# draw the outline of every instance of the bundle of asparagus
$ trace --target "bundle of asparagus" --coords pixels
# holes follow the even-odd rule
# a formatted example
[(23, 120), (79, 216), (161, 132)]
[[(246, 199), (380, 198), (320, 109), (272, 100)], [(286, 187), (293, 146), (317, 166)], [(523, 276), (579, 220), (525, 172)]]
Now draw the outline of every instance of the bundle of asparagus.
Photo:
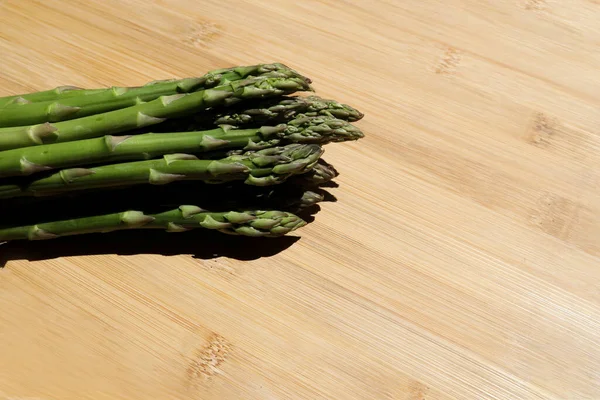
[(0, 98), (0, 241), (50, 239), (64, 236), (132, 229), (164, 229), (171, 233), (197, 228), (211, 229), (227, 234), (267, 237), (282, 236), (305, 225), (301, 213), (328, 197), (321, 187), (337, 176), (337, 171), (322, 159), (324, 144), (357, 140), (365, 135), (353, 124), (364, 115), (350, 106), (314, 95), (300, 96), (298, 92), (313, 92), (310, 79), (282, 64), (273, 63), (214, 70), (201, 77), (151, 82), (143, 86), (85, 89), (68, 86), (45, 91)]

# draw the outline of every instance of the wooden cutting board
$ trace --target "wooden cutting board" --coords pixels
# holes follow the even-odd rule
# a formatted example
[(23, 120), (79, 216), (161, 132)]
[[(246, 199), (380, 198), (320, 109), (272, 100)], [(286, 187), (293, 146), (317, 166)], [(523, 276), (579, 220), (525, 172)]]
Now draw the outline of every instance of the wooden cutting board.
[(195, 234), (114, 234), (32, 243), (11, 243), (0, 246), (3, 268), (0, 272), (0, 399), (22, 400), (115, 399), (600, 399), (600, 28), (600, 3), (593, 0), (333, 0), (327, 1), (57, 0), (0, 0), (0, 96), (70, 85), (89, 87), (142, 84), (151, 80), (195, 76), (214, 68), (280, 61), (311, 77), (318, 95), (349, 103), (367, 114), (358, 124), (368, 136), (359, 142), (327, 146), (325, 159), (339, 169), (338, 187), (330, 191), (339, 201), (325, 203), (313, 222), (289, 239), (245, 242)]

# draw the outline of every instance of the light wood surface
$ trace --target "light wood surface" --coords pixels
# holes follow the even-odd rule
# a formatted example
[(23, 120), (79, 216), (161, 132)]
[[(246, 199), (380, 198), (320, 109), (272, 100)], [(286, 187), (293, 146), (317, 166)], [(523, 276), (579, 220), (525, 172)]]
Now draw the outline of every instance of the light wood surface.
[(592, 0), (330, 0), (326, 1), (60, 0), (0, 0), (0, 96), (68, 85), (88, 87), (143, 84), (150, 80), (199, 75), (213, 68), (280, 61), (313, 78), (317, 94), (351, 104), (367, 114), (358, 124), (368, 136), (358, 143), (327, 146), (325, 159), (339, 168), (337, 202), (324, 204), (315, 221), (297, 233), (300, 239), (273, 243), (274, 248), (232, 249), (240, 242), (207, 242), (189, 234), (149, 236), (146, 243), (127, 244), (106, 235), (106, 246), (81, 239), (0, 246), (6, 267), (0, 271), (0, 399), (22, 400), (117, 399), (582, 399), (600, 400), (600, 28), (600, 2)]

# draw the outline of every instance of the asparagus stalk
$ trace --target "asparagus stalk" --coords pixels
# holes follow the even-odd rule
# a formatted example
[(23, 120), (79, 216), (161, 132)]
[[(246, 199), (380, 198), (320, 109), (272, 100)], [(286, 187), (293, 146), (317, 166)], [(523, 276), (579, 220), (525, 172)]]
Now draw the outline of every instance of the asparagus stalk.
[(265, 186), (281, 183), (291, 176), (310, 171), (318, 161), (323, 152), (322, 148), (315, 144), (292, 144), (285, 146), (268, 148), (258, 151), (251, 151), (241, 155), (233, 155), (220, 160), (200, 160), (195, 156), (187, 154), (169, 154), (160, 159), (107, 165), (91, 168), (81, 168), (65, 169), (46, 177), (37, 178), (27, 182), (8, 183), (0, 186), (0, 199), (4, 199), (22, 196), (41, 196), (77, 190), (146, 184), (162, 185), (181, 180), (193, 180), (211, 183), (220, 183), (241, 180), (250, 185)]
[(100, 93), (108, 89), (91, 89), (85, 90), (85, 89), (73, 86), (61, 86), (48, 90), (40, 91), (10, 96), (0, 97), (0, 109), (7, 106), (29, 104), (35, 102), (39, 102), (56, 100), (70, 98), (76, 96)]
[[(33, 92), (10, 96), (0, 97), (0, 108), (8, 106), (43, 102), (48, 101), (58, 101), (77, 96), (87, 96), (102, 93), (113, 90), (115, 88), (105, 88), (85, 89), (73, 86), (60, 86), (53, 89), (42, 91)], [(249, 67), (243, 66), (240, 67), (217, 69), (210, 72), (216, 76), (227, 73), (234, 69), (238, 68), (243, 69)], [(158, 85), (175, 81), (177, 79), (169, 79), (150, 82), (143, 86), (149, 86)], [(276, 66), (282, 66), (284, 64), (274, 63), (272, 64), (264, 64), (265, 66), (269, 65)], [(249, 66), (250, 69), (255, 66)]]
[(284, 96), (276, 98), (245, 102), (232, 107), (218, 107), (211, 112), (198, 113), (189, 117), (168, 120), (152, 128), (159, 132), (202, 130), (225, 124), (240, 127), (268, 125), (287, 122), (296, 118), (301, 115), (308, 117), (327, 116), (351, 122), (355, 122), (363, 118), (364, 114), (348, 105), (340, 103), (334, 100), (323, 99), (317, 96), (297, 97)]
[[(298, 189), (316, 191), (339, 175), (335, 168), (320, 158), (316, 164), (307, 172), (289, 177), (286, 181), (280, 184), (264, 187), (251, 185), (238, 181), (227, 182), (219, 185), (194, 181), (173, 182), (166, 188), (159, 185), (121, 186), (110, 188), (88, 189), (55, 193), (50, 197), (46, 196), (38, 197), (33, 196), (2, 199), (2, 206), (0, 210), (0, 225), (13, 217), (22, 220), (31, 217), (38, 219), (36, 212), (46, 213), (46, 210), (52, 210), (52, 214), (60, 214), (64, 210), (70, 213), (83, 207), (84, 212), (90, 208), (115, 212), (114, 207), (132, 207), (143, 202), (148, 205), (157, 204), (171, 204), (196, 203), (211, 210), (246, 208), (250, 205), (255, 208), (261, 208), (260, 202), (274, 191), (281, 193), (290, 193), (292, 188), (296, 194)], [(283, 209), (290, 212), (280, 203), (269, 202), (267, 208)], [(113, 199), (120, 199), (117, 205)], [(284, 197), (278, 194), (277, 198)]]
[[(181, 204), (194, 204), (204, 209), (215, 211), (239, 211), (247, 209), (276, 210), (298, 213), (313, 205), (326, 200), (328, 193), (320, 188), (322, 181), (313, 181), (309, 179), (311, 172), (291, 177), (282, 184), (265, 187), (252, 186), (238, 181), (215, 185), (194, 181), (173, 182), (166, 187), (150, 185), (83, 190), (70, 192), (48, 197), (21, 197), (1, 200), (0, 217), (0, 226), (17, 226), (34, 224), (51, 220), (73, 219), (94, 215), (109, 214), (128, 209), (135, 209), (143, 205), (144, 211), (154, 213), (177, 207)], [(312, 169), (322, 168), (321, 162)]]
[(332, 181), (335, 177), (340, 176), (338, 172), (333, 166), (322, 159), (319, 159), (318, 163), (308, 172), (294, 177), (294, 183), (301, 186), (311, 187), (320, 186)]
[(19, 127), (0, 128), (0, 150), (6, 150), (52, 143), (66, 142), (97, 137), (109, 134), (113, 134), (160, 123), (167, 119), (191, 114), (214, 106), (234, 104), (245, 99), (273, 97), (302, 90), (310, 90), (310, 80), (290, 71), (290, 77), (269, 77), (267, 73), (263, 76), (252, 77), (192, 93), (163, 96), (149, 102), (117, 110), (72, 120), (53, 123), (48, 123)]
[(216, 129), (196, 132), (150, 133), (132, 136), (108, 136), (72, 142), (59, 143), (9, 150), (0, 152), (0, 177), (24, 176), (43, 171), (68, 167), (128, 160), (145, 160), (172, 153), (198, 153), (224, 149), (237, 149), (254, 150), (279, 145), (285, 142), (326, 144), (332, 142), (340, 142), (348, 140), (357, 140), (363, 136), (362, 132), (348, 122), (331, 117), (308, 117), (300, 116), (286, 124), (241, 130), (232, 129), (226, 125)]
[(28, 104), (20, 103), (0, 109), (0, 127), (9, 127), (39, 124), (46, 122), (56, 122), (69, 120), (119, 109), (154, 100), (162, 96), (174, 95), (180, 93), (189, 93), (244, 79), (250, 76), (267, 74), (271, 77), (279, 77), (284, 78), (297, 74), (281, 64), (258, 64), (260, 65), (244, 66), (221, 70), (212, 71), (200, 77), (164, 81), (137, 87), (115, 87), (93, 94), (87, 94), (85, 90), (83, 95), (60, 99)]
[[(117, 188), (109, 190), (96, 191), (92, 190), (85, 193), (73, 193), (47, 198), (19, 198), (20, 202), (5, 200), (0, 215), (0, 227), (33, 224), (47, 220), (51, 214), (53, 220), (78, 218), (91, 215), (112, 213), (127, 209), (143, 206), (145, 211), (161, 211), (167, 208), (176, 207), (180, 204), (194, 204), (204, 209), (215, 211), (238, 211), (246, 209), (278, 210), (296, 213), (325, 200), (328, 193), (320, 188), (298, 186), (286, 183), (269, 187), (257, 187), (238, 183), (218, 185), (209, 189), (209, 185), (196, 182), (181, 182), (173, 184), (166, 190), (145, 190), (138, 188)], [(113, 201), (118, 198), (118, 202)]]
[(44, 240), (67, 236), (94, 233), (102, 233), (130, 229), (164, 229), (170, 232), (181, 232), (196, 228), (213, 229), (227, 234), (257, 237), (275, 237), (282, 236), (305, 225), (305, 221), (293, 214), (279, 211), (211, 212), (192, 205), (183, 205), (175, 209), (160, 213), (147, 215), (140, 211), (131, 210), (123, 212), (75, 219), (50, 222), (39, 224), (5, 228), (0, 229), (0, 241), (27, 240)]
[(284, 122), (293, 118), (300, 114), (307, 116), (329, 116), (351, 122), (355, 122), (363, 118), (364, 115), (359, 111), (348, 105), (340, 103), (334, 100), (325, 99), (312, 95), (314, 96), (300, 97), (296, 96), (292, 97), (286, 96), (280, 98), (261, 100), (253, 107), (246, 107), (242, 103), (242, 107), (238, 107), (239, 111), (233, 113), (227, 110), (218, 114), (214, 122), (216, 125), (223, 124), (238, 125), (259, 124), (276, 121)]

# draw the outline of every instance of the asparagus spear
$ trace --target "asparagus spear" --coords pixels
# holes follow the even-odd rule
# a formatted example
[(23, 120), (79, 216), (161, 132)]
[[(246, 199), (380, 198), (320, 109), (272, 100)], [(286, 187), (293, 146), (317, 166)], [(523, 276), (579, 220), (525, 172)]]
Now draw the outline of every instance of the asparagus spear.
[(0, 229), (0, 241), (25, 240), (44, 240), (67, 236), (91, 233), (102, 233), (120, 230), (133, 229), (164, 229), (170, 232), (181, 232), (196, 228), (203, 228), (216, 230), (228, 234), (256, 237), (275, 237), (282, 236), (305, 225), (305, 221), (293, 214), (279, 211), (211, 212), (192, 205), (183, 205), (175, 209), (160, 213), (147, 215), (140, 211), (129, 210), (124, 212), (24, 226), (12, 227)]
[[(116, 211), (114, 207), (132, 207), (143, 202), (149, 206), (153, 204), (171, 204), (195, 203), (212, 210), (218, 210), (224, 207), (228, 209), (253, 207), (260, 208), (260, 201), (254, 199), (263, 198), (273, 191), (290, 194), (290, 187), (297, 193), (296, 189), (317, 191), (339, 175), (335, 168), (320, 158), (316, 164), (307, 172), (289, 177), (286, 181), (280, 184), (266, 187), (250, 185), (240, 181), (227, 182), (219, 185), (194, 181), (180, 181), (169, 184), (168, 188), (158, 185), (119, 186), (110, 188), (85, 189), (55, 193), (51, 197), (43, 196), (14, 197), (0, 200), (3, 204), (0, 208), (0, 225), (13, 217), (22, 220), (31, 217), (37, 219), (36, 212), (46, 213), (46, 210), (52, 210), (53, 215), (60, 215), (63, 209), (69, 214), (83, 206), (84, 212), (90, 208), (104, 210), (108, 213)], [(267, 207), (290, 211), (278, 203), (271, 202)], [(113, 199), (119, 199), (117, 205)]]
[(56, 122), (69, 120), (133, 106), (142, 102), (152, 101), (159, 97), (173, 95), (180, 93), (189, 93), (240, 80), (251, 76), (268, 74), (268, 76), (286, 78), (297, 74), (282, 64), (260, 64), (249, 66), (243, 66), (222, 70), (211, 71), (200, 77), (164, 81), (139, 87), (114, 87), (97, 93), (71, 97), (64, 99), (26, 104), (21, 103), (0, 108), (0, 127), (20, 126), (38, 124), (46, 122)]
[[(194, 181), (173, 182), (166, 187), (150, 185), (83, 190), (49, 197), (21, 197), (1, 200), (0, 217), (0, 227), (28, 225), (53, 220), (71, 219), (120, 212), (127, 209), (135, 209), (142, 206), (145, 212), (157, 213), (184, 204), (194, 204), (204, 209), (215, 211), (238, 211), (248, 209), (277, 210), (298, 213), (311, 206), (329, 198), (329, 194), (319, 187), (320, 183), (307, 179), (311, 173), (291, 177), (282, 184), (265, 187), (251, 186), (238, 181), (215, 185)], [(321, 164), (317, 164), (314, 169), (320, 168)]]
[(104, 113), (62, 122), (41, 124), (21, 127), (0, 128), (0, 150), (6, 150), (50, 143), (58, 143), (79, 140), (113, 134), (160, 123), (167, 119), (191, 114), (212, 107), (220, 105), (231, 105), (245, 99), (273, 97), (302, 90), (310, 90), (310, 79), (295, 74), (287, 78), (265, 76), (252, 77), (188, 94), (179, 94), (168, 96), (162, 96), (152, 101), (125, 108)]
[(357, 140), (363, 136), (362, 132), (348, 122), (331, 117), (308, 117), (300, 116), (286, 124), (250, 129), (238, 130), (225, 126), (207, 131), (166, 133), (150, 133), (132, 136), (108, 136), (72, 142), (59, 143), (9, 150), (0, 152), (0, 177), (23, 176), (43, 171), (74, 166), (129, 160), (145, 160), (172, 153), (198, 153), (212, 151), (218, 149), (259, 149), (278, 145), (283, 142), (312, 143), (324, 144), (349, 140)]
[(323, 99), (317, 96), (297, 97), (283, 96), (270, 99), (244, 102), (231, 107), (217, 107), (211, 112), (205, 112), (182, 118), (171, 119), (152, 127), (156, 131), (163, 132), (201, 130), (224, 124), (239, 127), (267, 125), (286, 122), (294, 119), (301, 115), (309, 117), (320, 116), (328, 116), (351, 122), (355, 122), (363, 118), (364, 114), (348, 105), (340, 103), (334, 100)]
[(107, 89), (93, 89), (85, 90), (85, 89), (73, 86), (60, 86), (50, 90), (33, 92), (29, 93), (10, 96), (0, 97), (0, 108), (13, 105), (29, 104), (35, 102), (49, 101), (73, 97), (83, 95), (100, 93)]
[(309, 187), (316, 186), (320, 186), (332, 181), (335, 177), (340, 176), (338, 172), (333, 166), (322, 159), (319, 159), (318, 163), (308, 172), (297, 176), (294, 179), (294, 183), (301, 186), (305, 186)]
[(308, 116), (331, 116), (346, 121), (355, 122), (363, 118), (363, 114), (349, 105), (343, 104), (333, 100), (321, 98), (315, 95), (304, 97), (295, 96), (293, 97), (285, 96), (281, 98), (269, 99), (260, 101), (252, 108), (246, 106), (238, 107), (239, 111), (233, 113), (228, 110), (217, 115), (214, 124), (244, 125), (277, 121), (284, 122), (301, 114)]
[(195, 156), (187, 154), (169, 154), (158, 160), (141, 161), (107, 165), (91, 168), (76, 168), (62, 170), (51, 175), (26, 182), (7, 183), (0, 186), (0, 199), (24, 196), (42, 196), (76, 190), (145, 184), (161, 185), (183, 180), (193, 180), (211, 183), (220, 183), (241, 180), (250, 185), (265, 186), (281, 183), (291, 176), (310, 171), (318, 161), (323, 152), (322, 148), (315, 144), (291, 144), (285, 146), (268, 148), (258, 151), (251, 151), (241, 155), (235, 155), (219, 160), (200, 160)]
[[(0, 97), (0, 108), (8, 106), (35, 103), (49, 101), (54, 101), (66, 99), (77, 96), (84, 96), (93, 95), (113, 90), (113, 88), (105, 88), (85, 89), (73, 86), (60, 86), (53, 89), (42, 91), (33, 92), (10, 96)], [(227, 73), (236, 68), (248, 68), (245, 66), (239, 67), (218, 69), (211, 71), (215, 76)], [(175, 81), (177, 79), (169, 79), (150, 82), (143, 86), (149, 86), (158, 85)], [(283, 64), (277, 63), (263, 65), (283, 66)], [(250, 66), (252, 69), (254, 66)]]

